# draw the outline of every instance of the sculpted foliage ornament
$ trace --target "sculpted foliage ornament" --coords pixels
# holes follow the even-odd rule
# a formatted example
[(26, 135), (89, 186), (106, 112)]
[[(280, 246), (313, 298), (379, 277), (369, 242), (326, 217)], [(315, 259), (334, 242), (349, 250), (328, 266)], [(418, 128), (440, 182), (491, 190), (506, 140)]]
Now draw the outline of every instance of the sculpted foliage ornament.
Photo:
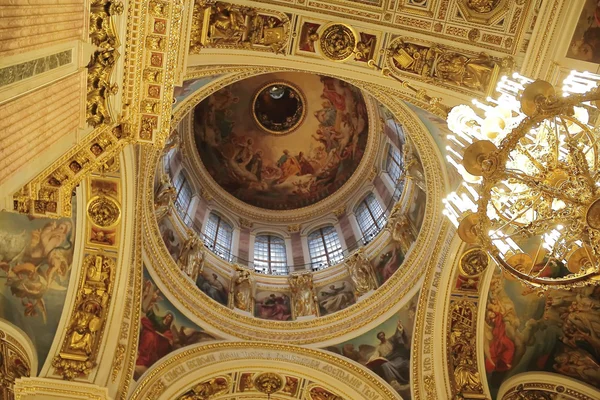
[(96, 364), (95, 359), (98, 351), (99, 341), (99, 332), (102, 332), (112, 292), (115, 267), (115, 259), (99, 253), (100, 254), (90, 254), (85, 257), (83, 263), (83, 269), (82, 284), (77, 295), (75, 310), (71, 318), (59, 355), (53, 359), (52, 364), (58, 374), (69, 380), (82, 376), (87, 375)]
[(196, 0), (194, 6), (190, 48), (190, 53), (195, 54), (199, 53), (202, 48), (242, 48), (283, 53), (289, 37), (290, 22), (288, 17), (284, 14), (257, 8), (241, 6), (229, 3), (211, 0)]
[(115, 49), (120, 45), (116, 33), (116, 28), (111, 17), (122, 14), (124, 5), (119, 1), (107, 0), (92, 0), (90, 6), (90, 26), (89, 35), (93, 44), (101, 49), (94, 52), (88, 65), (87, 86), (86, 119), (87, 123), (94, 127), (112, 122), (108, 100), (110, 96), (116, 94), (118, 90), (118, 85), (109, 83), (120, 53)]

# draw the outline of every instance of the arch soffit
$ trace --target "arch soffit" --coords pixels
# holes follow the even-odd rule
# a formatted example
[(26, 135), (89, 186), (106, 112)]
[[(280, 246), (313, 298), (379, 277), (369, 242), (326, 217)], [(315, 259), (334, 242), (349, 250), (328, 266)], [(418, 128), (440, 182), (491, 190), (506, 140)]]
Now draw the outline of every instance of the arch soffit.
[[(340, 76), (333, 71), (320, 71), (347, 81), (368, 92), (385, 105), (406, 128), (422, 160), (428, 187), (428, 197), (424, 222), (415, 246), (406, 259), (402, 269), (390, 279), (370, 297), (346, 309), (330, 315), (306, 321), (276, 322), (248, 317), (224, 307), (215, 307), (214, 303), (200, 293), (179, 271), (163, 244), (158, 242), (158, 227), (152, 212), (153, 201), (151, 184), (160, 151), (146, 148), (142, 160), (142, 166), (147, 172), (142, 174), (145, 180), (144, 219), (149, 228), (144, 231), (150, 259), (163, 261), (148, 266), (155, 271), (153, 275), (164, 283), (167, 295), (190, 319), (203, 326), (208, 325), (208, 330), (221, 332), (223, 337), (235, 337), (253, 340), (284, 341), (296, 344), (314, 344), (325, 345), (362, 334), (386, 320), (401, 308), (422, 278), (425, 271), (435, 263), (440, 249), (439, 230), (441, 226), (441, 197), (445, 191), (447, 180), (441, 157), (433, 140), (420, 120), (403, 102), (401, 97), (391, 95), (385, 88)], [(217, 79), (190, 97), (176, 109), (173, 122), (177, 124), (200, 100), (230, 83), (256, 74), (281, 71), (281, 68), (247, 67), (230, 70), (230, 75)], [(217, 71), (222, 74), (224, 67), (214, 67), (210, 69), (202, 69), (196, 74), (189, 74), (188, 78), (212, 75)], [(273, 335), (272, 325), (277, 325), (277, 335)], [(381, 307), (381, 304), (390, 304), (390, 307)]]
[(148, 370), (139, 380), (130, 397), (131, 400), (140, 400), (152, 397), (157, 400), (173, 399), (182, 394), (195, 384), (227, 373), (243, 371), (285, 373), (307, 379), (347, 399), (367, 398), (373, 400), (382, 400), (399, 399), (398, 394), (379, 377), (359, 364), (329, 352), (288, 345), (257, 342), (252, 343), (242, 342), (214, 342), (209, 344), (189, 346), (172, 353), (165, 359)]

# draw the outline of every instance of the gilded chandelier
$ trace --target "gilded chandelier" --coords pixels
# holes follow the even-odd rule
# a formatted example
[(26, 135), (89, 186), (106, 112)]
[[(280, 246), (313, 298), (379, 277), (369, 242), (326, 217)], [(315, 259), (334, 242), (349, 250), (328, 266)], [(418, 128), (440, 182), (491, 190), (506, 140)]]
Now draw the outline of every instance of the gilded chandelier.
[(600, 238), (600, 129), (597, 125), (600, 105), (600, 75), (573, 71), (565, 81), (560, 94), (550, 83), (541, 80), (533, 81), (515, 73), (511, 78), (503, 77), (496, 88), (500, 94), (497, 99), (488, 98), (485, 103), (474, 100), (474, 108), (464, 105), (455, 107), (448, 116), (448, 126), (455, 135), (449, 135), (448, 161), (455, 166), (464, 179), (462, 185), (445, 199), (445, 214), (455, 225), (462, 240), (468, 243), (479, 243), (500, 264), (508, 278), (517, 279), (537, 287), (570, 287), (599, 282)]

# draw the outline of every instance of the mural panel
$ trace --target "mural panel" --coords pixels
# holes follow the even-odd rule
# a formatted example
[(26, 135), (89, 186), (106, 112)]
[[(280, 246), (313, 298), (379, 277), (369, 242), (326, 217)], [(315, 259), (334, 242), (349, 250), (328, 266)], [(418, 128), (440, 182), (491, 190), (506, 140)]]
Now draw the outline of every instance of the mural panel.
[(400, 266), (403, 262), (405, 256), (400, 247), (400, 243), (392, 241), (385, 246), (379, 254), (378, 256), (371, 260), (379, 285), (381, 285), (387, 281)]
[(199, 275), (196, 281), (196, 286), (209, 297), (215, 301), (225, 306), (228, 306), (228, 289), (230, 286), (230, 280), (222, 276), (210, 267), (205, 266)]
[(567, 57), (578, 60), (596, 63), (600, 63), (600, 5), (597, 0), (586, 0), (579, 18), (579, 20), (572, 37), (569, 48), (567, 52)]
[[(366, 105), (360, 90), (340, 80), (324, 76), (298, 73), (278, 73), (252, 77), (222, 89), (205, 100), (196, 107), (194, 117), (194, 128), (197, 147), (204, 165), (216, 182), (239, 200), (258, 207), (277, 210), (285, 210), (308, 206), (332, 194), (346, 182), (356, 169), (364, 153), (367, 141), (368, 121)], [(271, 116), (253, 114), (252, 100), (269, 83), (285, 85), (286, 81), (299, 90), (304, 101), (292, 103), (303, 107), (304, 118), (298, 128), (287, 134), (268, 132), (256, 122)], [(279, 91), (275, 90), (268, 96), (259, 100), (274, 111), (273, 116), (288, 112), (293, 116), (295, 110), (278, 110), (278, 99), (283, 102), (287, 97), (280, 99)]]
[(173, 225), (169, 217), (165, 217), (167, 218), (162, 218), (159, 222), (159, 229), (163, 240), (169, 253), (173, 257), (174, 261), (178, 259), (180, 251), (183, 245), (182, 239), (179, 235), (178, 231)]
[(484, 347), (486, 371), (491, 392), (495, 396), (502, 381), (514, 375), (528, 371), (546, 371), (560, 373), (600, 388), (600, 290), (598, 286), (575, 289), (571, 291), (550, 290), (542, 295), (522, 286), (519, 282), (506, 277), (498, 270), (492, 278), (485, 316), (485, 343)]
[(160, 359), (177, 349), (194, 344), (218, 339), (206, 332), (188, 319), (169, 301), (165, 299), (144, 267), (144, 280), (141, 305), (142, 311), (138, 349), (134, 377), (135, 381), (149, 368)]
[(286, 293), (270, 291), (261, 291), (256, 293), (255, 306), (255, 311), (254, 315), (259, 318), (280, 321), (287, 321), (292, 319), (291, 301), (290, 296)]
[(330, 346), (325, 349), (349, 358), (367, 367), (386, 381), (406, 400), (410, 400), (410, 361), (411, 343), (418, 297), (418, 291), (410, 301), (407, 306), (403, 308), (395, 315), (377, 327), (362, 335), (353, 339), (334, 346)]
[(329, 284), (322, 286), (316, 288), (317, 298), (321, 317), (322, 316), (339, 311), (355, 303), (356, 300), (353, 288), (353, 284), (350, 278), (346, 278), (346, 279), (333, 282)]
[(72, 218), (66, 219), (35, 218), (8, 212), (0, 212), (0, 317), (9, 321), (21, 328), (31, 339), (38, 353), (40, 369), (49, 352), (61, 316), (70, 279), (74, 248), (76, 203), (73, 198), (72, 205), (73, 209)]

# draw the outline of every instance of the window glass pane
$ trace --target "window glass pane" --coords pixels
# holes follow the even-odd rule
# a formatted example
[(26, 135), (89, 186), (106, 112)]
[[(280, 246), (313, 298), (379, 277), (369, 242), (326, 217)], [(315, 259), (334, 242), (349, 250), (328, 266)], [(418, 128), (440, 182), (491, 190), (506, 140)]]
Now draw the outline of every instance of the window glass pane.
[(389, 144), (388, 149), (388, 154), (387, 158), (386, 167), (387, 172), (394, 183), (397, 183), (402, 171), (403, 166), (402, 161), (402, 157), (400, 153), (397, 148)]
[(254, 267), (256, 271), (261, 273), (283, 275), (288, 273), (285, 243), (284, 239), (270, 235), (261, 235), (256, 237), (254, 248)]
[(222, 258), (227, 260), (231, 260), (231, 253), (230, 251), (232, 239), (233, 228), (219, 216), (213, 213), (211, 213), (205, 228), (204, 235), (204, 241), (207, 247), (209, 247), (216, 254)]
[(368, 243), (378, 234), (385, 224), (385, 216), (383, 208), (373, 193), (370, 193), (358, 206), (355, 211), (355, 215), (359, 226), (363, 235), (363, 242)]
[(317, 270), (325, 268), (330, 265), (334, 265), (342, 260), (342, 251), (340, 242), (335, 229), (333, 226), (328, 226), (316, 230), (309, 234), (308, 239), (309, 251), (311, 259), (311, 263), (313, 270)]

